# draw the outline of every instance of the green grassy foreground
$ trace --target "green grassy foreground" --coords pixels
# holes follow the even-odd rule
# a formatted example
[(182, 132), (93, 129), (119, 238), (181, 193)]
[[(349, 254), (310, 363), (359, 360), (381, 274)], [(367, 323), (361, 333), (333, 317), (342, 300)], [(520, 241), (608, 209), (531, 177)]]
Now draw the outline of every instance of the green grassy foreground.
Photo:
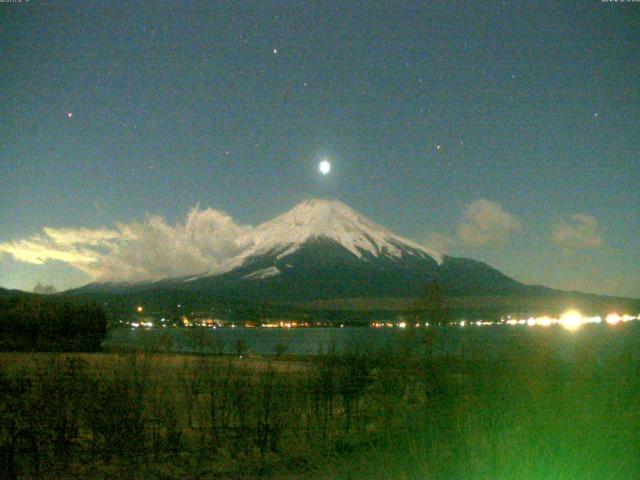
[(394, 351), (357, 350), (298, 359), (210, 357), (146, 354), (0, 354), (0, 478), (57, 478), (174, 479), (192, 478), (417, 479), (640, 479), (640, 360), (637, 325), (625, 325), (618, 328), (590, 327), (571, 333), (555, 328), (533, 332), (522, 329), (498, 351), (466, 350), (463, 356), (445, 357), (432, 354), (429, 334), (408, 331), (407, 335), (423, 335), (420, 342), (400, 343)]

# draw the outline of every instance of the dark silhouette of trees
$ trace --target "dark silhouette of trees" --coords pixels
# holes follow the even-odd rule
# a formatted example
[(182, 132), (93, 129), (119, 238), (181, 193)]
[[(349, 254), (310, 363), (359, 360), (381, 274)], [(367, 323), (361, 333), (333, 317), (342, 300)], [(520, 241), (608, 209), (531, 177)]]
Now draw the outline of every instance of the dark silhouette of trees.
[(17, 295), (0, 298), (0, 350), (5, 351), (100, 351), (102, 341), (106, 335), (107, 319), (102, 308), (94, 304), (81, 304), (57, 298), (46, 298), (39, 296)]
[(425, 321), (433, 325), (441, 325), (451, 322), (451, 317), (448, 304), (446, 291), (440, 282), (435, 281), (426, 285), (422, 295), (412, 306), (408, 312), (408, 319), (411, 325)]
[(57, 289), (52, 285), (46, 285), (39, 282), (34, 286), (33, 291), (33, 293), (40, 294), (49, 295), (53, 294), (57, 292)]
[(439, 282), (435, 282), (429, 284), (426, 288), (424, 302), (424, 310), (431, 323), (441, 325), (449, 322), (450, 320), (446, 297), (446, 293), (443, 286)]

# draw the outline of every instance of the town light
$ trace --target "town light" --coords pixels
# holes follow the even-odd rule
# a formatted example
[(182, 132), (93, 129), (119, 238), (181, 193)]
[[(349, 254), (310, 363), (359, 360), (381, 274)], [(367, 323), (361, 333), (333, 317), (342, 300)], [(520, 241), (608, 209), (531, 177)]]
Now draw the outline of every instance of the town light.
[(576, 310), (569, 310), (561, 315), (559, 322), (567, 329), (572, 331), (577, 329), (581, 326), (583, 322), (583, 318), (581, 313)]
[(611, 325), (614, 325), (618, 323), (622, 320), (621, 316), (614, 312), (606, 316), (606, 322)]

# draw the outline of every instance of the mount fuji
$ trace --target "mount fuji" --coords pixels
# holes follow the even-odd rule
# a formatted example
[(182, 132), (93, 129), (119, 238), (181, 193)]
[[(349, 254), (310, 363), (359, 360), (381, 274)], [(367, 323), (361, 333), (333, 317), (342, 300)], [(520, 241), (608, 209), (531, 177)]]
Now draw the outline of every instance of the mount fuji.
[(451, 294), (478, 295), (509, 294), (521, 290), (524, 286), (485, 264), (476, 261), (445, 256), (400, 236), (377, 224), (340, 202), (332, 200), (313, 199), (301, 203), (289, 211), (255, 228), (251, 233), (252, 238), (243, 242), (251, 246), (229, 262), (224, 272), (158, 282), (158, 286), (213, 291), (229, 297), (289, 301), (303, 301), (354, 298), (409, 298), (422, 296), (429, 285), (438, 284)]
[(221, 271), (193, 276), (133, 284), (119, 283), (93, 283), (72, 292), (79, 293), (99, 292), (122, 293), (140, 292), (144, 290), (187, 291), (204, 295), (259, 301), (305, 302), (323, 300), (357, 298), (414, 298), (422, 296), (430, 285), (438, 284), (448, 295), (463, 296), (512, 295), (535, 287), (528, 287), (508, 277), (482, 262), (443, 255), (398, 235), (366, 218), (343, 203), (334, 200), (312, 199), (301, 203), (289, 211), (252, 229), (244, 238), (238, 239), (238, 243), (247, 246), (241, 253), (227, 262)]

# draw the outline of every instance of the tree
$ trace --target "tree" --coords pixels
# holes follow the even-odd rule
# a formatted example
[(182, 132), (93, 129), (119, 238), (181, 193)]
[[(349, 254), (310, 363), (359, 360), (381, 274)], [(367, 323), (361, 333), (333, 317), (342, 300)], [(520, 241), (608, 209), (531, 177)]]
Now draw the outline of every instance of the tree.
[(50, 295), (56, 293), (57, 289), (52, 285), (46, 285), (39, 282), (34, 286), (33, 291), (33, 293), (46, 295)]
[(427, 315), (431, 323), (441, 325), (449, 322), (450, 320), (449, 310), (447, 304), (445, 290), (439, 282), (434, 282), (427, 285), (424, 298), (423, 310)]

